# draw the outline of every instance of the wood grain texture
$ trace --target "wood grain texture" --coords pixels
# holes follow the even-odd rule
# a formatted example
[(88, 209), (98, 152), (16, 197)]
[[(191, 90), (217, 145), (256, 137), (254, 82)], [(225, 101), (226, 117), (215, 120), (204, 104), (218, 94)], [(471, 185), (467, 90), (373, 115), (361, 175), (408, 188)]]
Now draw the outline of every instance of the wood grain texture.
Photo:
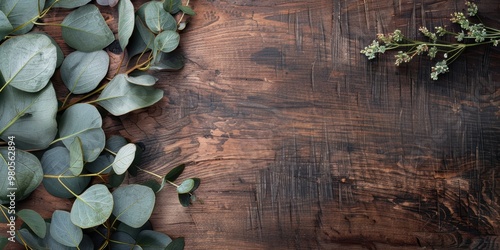
[[(189, 163), (184, 177), (197, 176), (203, 180), (197, 195), (203, 202), (186, 209), (178, 205), (173, 189), (160, 193), (152, 219), (155, 228), (175, 237), (186, 236), (186, 249), (416, 249), (427, 248), (500, 249), (500, 243), (500, 168), (500, 111), (499, 50), (491, 47), (479, 47), (467, 52), (450, 67), (450, 72), (435, 81), (430, 80), (430, 62), (424, 58), (396, 68), (391, 53), (369, 62), (359, 51), (373, 40), (376, 34), (400, 29), (409, 36), (418, 36), (418, 26), (432, 27), (448, 23), (449, 13), (463, 9), (463, 0), (355, 0), (192, 0), (191, 4), (197, 13), (181, 36), (181, 49), (187, 60), (183, 71), (159, 73), (159, 85), (166, 93), (159, 105), (119, 118), (108, 118), (105, 123), (109, 134), (119, 134), (146, 144), (145, 167), (162, 175), (179, 163)], [(498, 26), (500, 5), (496, 0), (488, 0), (477, 3), (486, 23)], [(147, 178), (144, 174), (131, 182)], [(29, 201), (35, 203), (38, 196)]]

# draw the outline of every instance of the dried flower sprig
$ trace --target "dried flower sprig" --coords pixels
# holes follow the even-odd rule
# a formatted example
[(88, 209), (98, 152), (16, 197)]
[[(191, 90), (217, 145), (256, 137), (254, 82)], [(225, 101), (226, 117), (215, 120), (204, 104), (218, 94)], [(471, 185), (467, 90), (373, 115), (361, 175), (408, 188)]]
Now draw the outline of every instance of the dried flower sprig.
[[(460, 25), (460, 32), (455, 32), (450, 30), (445, 26), (435, 27), (433, 32), (429, 31), (427, 27), (420, 27), (419, 30), (424, 36), (428, 38), (428, 41), (424, 41), (414, 40), (403, 36), (400, 30), (396, 29), (393, 33), (385, 34), (377, 34), (377, 39), (360, 51), (371, 60), (375, 58), (377, 54), (382, 54), (388, 50), (403, 49), (407, 51), (399, 50), (395, 57), (396, 58), (395, 65), (398, 66), (402, 63), (406, 63), (410, 61), (417, 55), (427, 54), (432, 60), (438, 56), (443, 59), (439, 61), (431, 69), (431, 79), (437, 80), (439, 75), (449, 71), (448, 66), (468, 47), (486, 44), (498, 45), (500, 41), (500, 30), (486, 26), (477, 19), (477, 23), (472, 21), (471, 18), (476, 16), (478, 11), (477, 4), (466, 0), (467, 13), (457, 12), (451, 14), (450, 22)], [(457, 42), (448, 42), (439, 39), (447, 35), (452, 36)]]

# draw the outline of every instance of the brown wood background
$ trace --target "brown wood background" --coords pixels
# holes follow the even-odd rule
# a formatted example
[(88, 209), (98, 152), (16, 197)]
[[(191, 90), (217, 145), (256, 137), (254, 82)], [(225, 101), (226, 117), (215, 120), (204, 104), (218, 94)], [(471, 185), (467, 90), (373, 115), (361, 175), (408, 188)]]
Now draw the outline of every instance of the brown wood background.
[[(119, 134), (146, 144), (145, 167), (163, 175), (179, 163), (189, 163), (184, 177), (198, 176), (203, 180), (197, 195), (204, 202), (182, 209), (171, 189), (160, 193), (152, 219), (155, 228), (174, 237), (185, 236), (187, 249), (467, 249), (500, 249), (500, 168), (500, 112), (499, 49), (487, 46), (468, 51), (450, 67), (450, 72), (436, 81), (430, 80), (430, 68), (434, 63), (419, 57), (408, 65), (395, 67), (392, 53), (370, 62), (359, 51), (373, 40), (377, 33), (386, 33), (398, 28), (411, 37), (418, 36), (418, 26), (432, 27), (449, 23), (449, 13), (465, 8), (461, 0), (193, 0), (191, 4), (197, 13), (181, 36), (181, 48), (187, 63), (182, 71), (157, 74), (166, 97), (156, 106), (123, 117), (106, 120), (108, 134)], [(484, 21), (500, 28), (500, 3), (495, 0), (483, 0), (477, 2)], [(38, 190), (27, 206), (45, 206), (47, 199), (43, 190)], [(51, 207), (64, 207), (68, 204), (55, 201)]]

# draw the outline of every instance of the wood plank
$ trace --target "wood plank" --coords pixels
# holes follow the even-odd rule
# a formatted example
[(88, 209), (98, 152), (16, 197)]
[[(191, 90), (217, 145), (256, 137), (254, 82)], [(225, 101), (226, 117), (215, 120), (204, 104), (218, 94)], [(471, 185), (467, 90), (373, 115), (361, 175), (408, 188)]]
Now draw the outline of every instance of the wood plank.
[[(391, 54), (369, 63), (359, 51), (380, 32), (389, 32), (397, 28), (414, 37), (420, 24), (431, 27), (446, 23), (450, 12), (463, 9), (462, 1), (448, 0), (363, 1), (297, 0), (198, 0), (190, 2), (197, 13), (181, 36), (181, 49), (188, 61), (183, 71), (161, 73), (159, 86), (165, 90), (165, 98), (156, 106), (116, 119), (107, 118), (108, 134), (118, 133), (147, 145), (144, 166), (160, 174), (181, 163), (189, 163), (184, 176), (197, 176), (203, 180), (197, 195), (203, 202), (186, 209), (178, 205), (173, 189), (160, 193), (152, 219), (155, 228), (175, 237), (186, 236), (186, 249), (393, 249), (448, 248), (498, 249), (500, 224), (499, 181), (500, 105), (499, 52), (496, 48), (480, 47), (463, 55), (438, 82), (429, 79), (431, 62), (424, 59), (396, 68)], [(479, 2), (480, 12), (487, 16), (484, 21), (498, 26), (500, 4), (493, 0)], [(31, 198), (31, 205), (46, 195)], [(132, 182), (148, 178), (143, 174)]]

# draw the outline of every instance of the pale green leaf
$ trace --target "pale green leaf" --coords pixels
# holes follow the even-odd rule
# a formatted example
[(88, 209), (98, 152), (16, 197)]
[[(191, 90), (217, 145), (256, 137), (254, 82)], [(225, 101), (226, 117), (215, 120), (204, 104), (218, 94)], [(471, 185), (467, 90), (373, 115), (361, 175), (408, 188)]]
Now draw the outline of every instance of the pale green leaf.
[(146, 16), (145, 11), (146, 7), (151, 3), (149, 2), (148, 2), (144, 4), (136, 11), (135, 27), (142, 38), (143, 41), (147, 48), (152, 49), (153, 49), (154, 43), (155, 33), (154, 33), (149, 29), (145, 20)]
[(116, 219), (132, 227), (137, 228), (143, 226), (149, 219), (152, 213), (155, 203), (155, 194), (151, 188), (142, 185), (134, 184), (120, 187), (113, 192), (114, 205), (113, 214), (116, 218)]
[(195, 186), (195, 181), (192, 179), (185, 179), (177, 188), (177, 192), (180, 194), (185, 194), (191, 192)]
[(180, 6), (179, 7), (179, 8), (184, 14), (192, 16), (196, 15), (196, 14), (192, 9), (191, 7), (182, 5)]
[(128, 44), (129, 40), (132, 35), (134, 28), (135, 24), (134, 23), (135, 19), (134, 6), (130, 0), (120, 0), (118, 7), (119, 18), (118, 23), (118, 37), (122, 50), (125, 50)]
[(69, 212), (60, 210), (53, 211), (50, 227), (50, 233), (53, 238), (59, 243), (66, 246), (71, 247), (78, 247), (83, 238), (83, 233), (82, 229), (73, 224), (71, 220)]
[(137, 146), (133, 143), (128, 143), (128, 144), (122, 147), (118, 152), (115, 157), (113, 164), (112, 164), (114, 172), (118, 175), (121, 175), (126, 172), (134, 160)]
[(87, 52), (75, 51), (68, 55), (61, 65), (61, 78), (68, 89), (75, 94), (82, 94), (87, 93), (95, 89), (106, 75), (108, 71), (109, 63), (109, 57), (107, 53), (102, 50), (91, 52)]
[(163, 91), (152, 87), (135, 85), (128, 82), (124, 74), (118, 74), (112, 81), (111, 80), (98, 98), (98, 104), (103, 107), (111, 113), (116, 116), (122, 115), (134, 110), (150, 106), (159, 101), (163, 96)]
[(4, 12), (0, 11), (0, 40), (3, 40), (13, 29), (13, 28), (10, 22)]
[(160, 232), (149, 230), (145, 230), (141, 232), (140, 232), (136, 240), (136, 244), (142, 247), (142, 249), (147, 250), (152, 250), (165, 249), (172, 241), (172, 239), (168, 236)]
[(57, 140), (61, 140), (68, 149), (75, 136), (80, 137), (82, 144), (84, 160), (87, 162), (91, 162), (97, 158), (104, 148), (105, 144), (105, 135), (102, 126), (102, 119), (100, 114), (96, 108), (89, 104), (79, 103), (68, 108), (61, 117), (59, 126), (60, 132), (60, 138)]
[[(54, 196), (62, 198), (71, 198), (75, 196), (72, 194), (80, 194), (87, 186), (92, 178), (85, 176), (74, 176), (70, 169), (70, 154), (68, 149), (62, 146), (58, 146), (45, 151), (41, 159), (41, 162), (45, 176), (43, 179), (43, 185), (48, 192)], [(71, 192), (67, 190), (67, 188), (71, 190)], [(62, 177), (58, 179), (59, 175)]]
[(21, 90), (29, 92), (35, 92), (39, 91), (45, 87), (54, 73), (57, 61), (57, 51), (51, 40), (42, 34), (32, 33), (14, 37), (4, 42), (0, 47), (0, 54), (3, 58), (0, 61), (0, 70), (7, 85), (9, 85)]
[(180, 35), (175, 31), (168, 30), (162, 32), (156, 36), (154, 43), (156, 51), (157, 50), (159, 50), (165, 53), (168, 53), (172, 51), (178, 47), (180, 40)]
[(159, 79), (145, 72), (140, 71), (138, 72), (132, 72), (130, 75), (126, 76), (127, 81), (130, 83), (142, 86), (153, 86), (158, 80)]
[(78, 176), (82, 172), (84, 163), (83, 156), (82, 143), (80, 137), (76, 136), (73, 141), (69, 146), (68, 148), (70, 156), (70, 165), (69, 169), (73, 175)]
[(84, 5), (90, 2), (92, 0), (58, 0), (58, 1), (54, 6), (54, 7), (67, 8), (67, 9), (76, 8)]
[(57, 115), (57, 100), (55, 91), (52, 84), (48, 84), (44, 89), (36, 93), (30, 93), (21, 91), (8, 85), (0, 94), (0, 138), (7, 141), (9, 136), (15, 136), (15, 140), (16, 146), (20, 149), (43, 149), (49, 146), (56, 136), (57, 130), (56, 113)]
[[(32, 154), (21, 150), (16, 149), (15, 151), (8, 150), (8, 148), (0, 148), (0, 176), (5, 179), (0, 182), (0, 204), (6, 204), (10, 202), (11, 197), (15, 197), (16, 200), (21, 200), (25, 198), (34, 190), (38, 187), (42, 180), (43, 174), (40, 161)], [(14, 179), (8, 177), (15, 173)], [(15, 195), (11, 195), (14, 187)], [(14, 170), (12, 166), (16, 167)], [(8, 171), (13, 170), (14, 172)]]
[(87, 52), (95, 51), (103, 49), (114, 41), (114, 37), (113, 33), (108, 26), (105, 21), (99, 10), (95, 5), (90, 4), (78, 8), (66, 16), (61, 24), (62, 30), (62, 36), (65, 42), (71, 47), (77, 50)]
[(114, 206), (113, 197), (106, 186), (102, 184), (95, 184), (87, 189), (80, 195), (77, 198), (73, 204), (71, 211), (71, 220), (75, 225), (80, 227), (84, 229), (96, 226), (101, 224), (105, 222), (110, 216)]
[(41, 216), (40, 214), (33, 210), (29, 209), (23, 209), (17, 212), (17, 216), (22, 219), (24, 223), (26, 223), (31, 230), (40, 238), (44, 238), (46, 234), (46, 224), (44, 220)]
[(2, 0), (0, 3), (0, 11), (6, 14), (7, 17), (14, 28), (13, 34), (18, 35), (24, 34), (28, 32), (33, 28), (34, 24), (32, 21), (36, 21), (38, 19), (39, 13), (44, 6), (46, 0)]
[(144, 15), (145, 21), (147, 26), (153, 33), (157, 34), (163, 31), (168, 30), (177, 30), (177, 23), (174, 17), (164, 9), (161, 2), (153, 1), (145, 4)]

